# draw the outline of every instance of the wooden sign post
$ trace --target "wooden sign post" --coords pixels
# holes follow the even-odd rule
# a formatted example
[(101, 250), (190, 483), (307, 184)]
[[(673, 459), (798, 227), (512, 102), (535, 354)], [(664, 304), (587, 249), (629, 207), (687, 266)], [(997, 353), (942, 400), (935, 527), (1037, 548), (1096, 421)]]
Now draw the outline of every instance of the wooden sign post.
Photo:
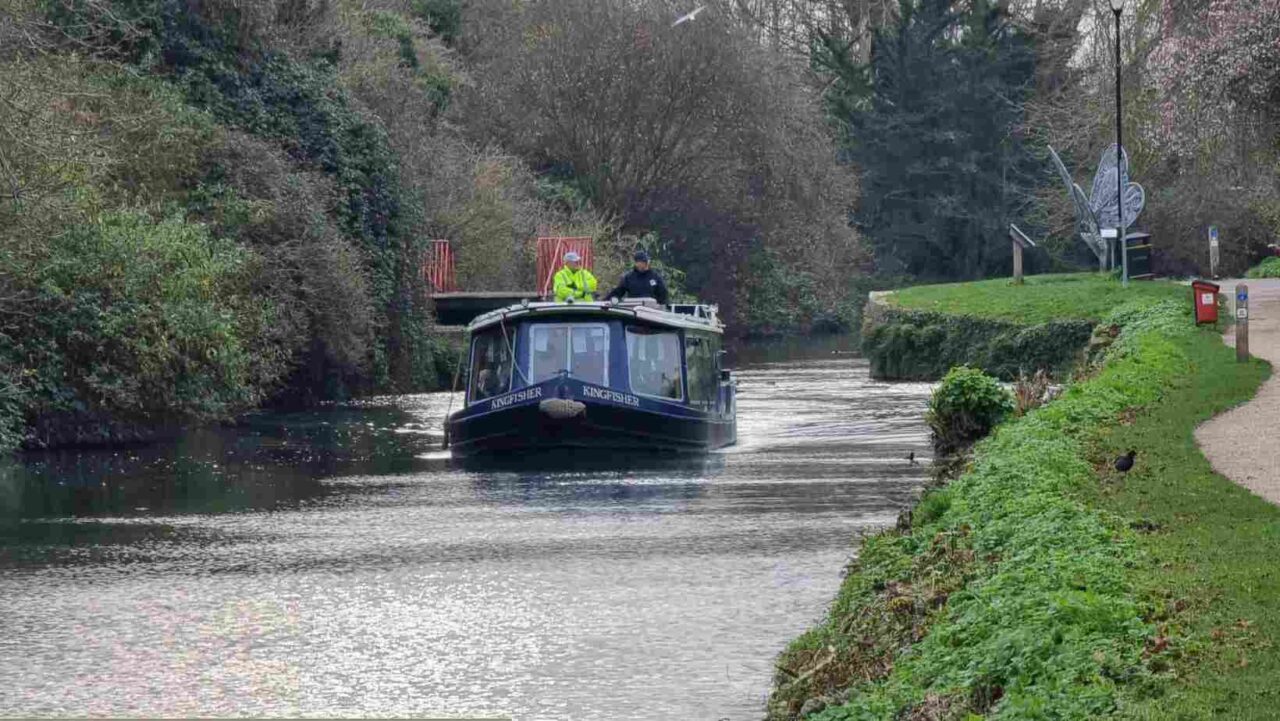
[(1249, 358), (1248, 337), (1248, 285), (1242, 283), (1235, 286), (1236, 295), (1235, 342), (1237, 362), (1247, 362)]
[(1034, 242), (1024, 233), (1014, 225), (1010, 224), (1009, 234), (1012, 245), (1013, 269), (1013, 278), (1015, 284), (1023, 284), (1023, 250), (1027, 248), (1032, 248), (1036, 247)]

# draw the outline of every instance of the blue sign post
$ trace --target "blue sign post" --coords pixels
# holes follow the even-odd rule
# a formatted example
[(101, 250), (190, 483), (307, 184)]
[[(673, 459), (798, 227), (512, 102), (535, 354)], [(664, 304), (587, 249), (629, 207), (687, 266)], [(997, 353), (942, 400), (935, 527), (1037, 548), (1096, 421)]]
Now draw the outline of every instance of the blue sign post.
[(1248, 285), (1241, 283), (1236, 286), (1236, 297), (1235, 340), (1236, 353), (1238, 362), (1247, 362), (1249, 358), (1248, 314)]

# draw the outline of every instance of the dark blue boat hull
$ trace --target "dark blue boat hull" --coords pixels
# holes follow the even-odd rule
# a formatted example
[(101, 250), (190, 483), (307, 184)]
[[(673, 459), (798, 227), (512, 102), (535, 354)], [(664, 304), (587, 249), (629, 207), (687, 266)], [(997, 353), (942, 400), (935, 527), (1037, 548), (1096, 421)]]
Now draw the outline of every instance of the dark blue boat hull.
[[(593, 451), (641, 451), (700, 452), (732, 444), (736, 439), (736, 424), (732, 415), (722, 416), (681, 405), (637, 396), (567, 379), (547, 382), (474, 405), (453, 415), (449, 422), (450, 446), (456, 456), (565, 449), (585, 449)], [(543, 409), (543, 401), (558, 398), (583, 404), (583, 410), (571, 418), (557, 418)]]

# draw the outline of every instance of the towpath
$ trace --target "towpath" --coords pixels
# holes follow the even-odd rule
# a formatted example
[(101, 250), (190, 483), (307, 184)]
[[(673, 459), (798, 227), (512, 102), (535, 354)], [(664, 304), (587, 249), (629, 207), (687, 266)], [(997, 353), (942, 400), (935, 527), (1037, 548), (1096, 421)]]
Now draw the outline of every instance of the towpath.
[[(1204, 423), (1195, 432), (1196, 439), (1215, 471), (1273, 503), (1280, 504), (1280, 372), (1276, 372), (1261, 388), (1252, 400)], [(1235, 308), (1234, 292), (1237, 282), (1247, 283), (1249, 288), (1249, 345), (1251, 354), (1267, 360), (1280, 370), (1280, 279), (1263, 280), (1223, 281), (1221, 291), (1227, 296), (1233, 316)], [(1233, 332), (1224, 335), (1224, 340), (1234, 347), (1235, 336)]]

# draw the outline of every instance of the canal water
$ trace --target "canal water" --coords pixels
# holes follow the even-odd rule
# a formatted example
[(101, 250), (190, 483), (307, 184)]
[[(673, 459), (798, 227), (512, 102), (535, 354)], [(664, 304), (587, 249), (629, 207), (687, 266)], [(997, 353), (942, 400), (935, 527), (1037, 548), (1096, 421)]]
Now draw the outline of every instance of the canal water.
[(698, 459), (629, 458), (525, 468), (460, 466), (438, 450), (449, 393), (387, 398), (304, 413), (257, 413), (235, 427), (189, 432), (172, 443), (102, 451), (31, 455), (0, 483), (0, 715), (277, 715), (507, 717), (518, 719), (760, 719), (777, 653), (826, 611), (858, 533), (890, 524), (923, 483), (924, 468), (905, 459), (929, 454), (922, 416), (929, 386), (872, 382), (865, 362), (836, 343), (755, 349), (740, 354), (739, 446)]

